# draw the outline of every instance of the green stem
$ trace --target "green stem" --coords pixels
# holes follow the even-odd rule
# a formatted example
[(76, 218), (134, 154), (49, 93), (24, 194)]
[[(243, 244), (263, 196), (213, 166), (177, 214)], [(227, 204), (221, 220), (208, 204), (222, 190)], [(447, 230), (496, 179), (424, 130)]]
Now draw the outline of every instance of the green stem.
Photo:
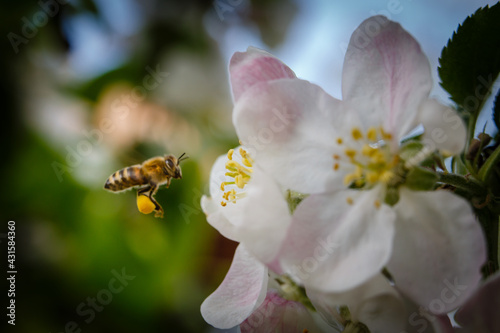
[(478, 181), (472, 177), (467, 177), (460, 175), (452, 173), (438, 173), (439, 178), (439, 182), (451, 185), (467, 191), (474, 196), (486, 196), (488, 192), (487, 189), (483, 183)]
[[(471, 144), (474, 137), (475, 130), (477, 119), (477, 113), (478, 113), (480, 109), (479, 109), (469, 114), (469, 117), (467, 129), (468, 133), (467, 134), (467, 142), (465, 150), (465, 153), (469, 151), (470, 145)], [(470, 173), (474, 175), (477, 175), (477, 171), (474, 166), (470, 161), (466, 159), (465, 164)]]
[(488, 179), (491, 173), (494, 169), (496, 165), (500, 160), (500, 144), (489, 157), (481, 168), (478, 176), (481, 181), (486, 182), (487, 182)]

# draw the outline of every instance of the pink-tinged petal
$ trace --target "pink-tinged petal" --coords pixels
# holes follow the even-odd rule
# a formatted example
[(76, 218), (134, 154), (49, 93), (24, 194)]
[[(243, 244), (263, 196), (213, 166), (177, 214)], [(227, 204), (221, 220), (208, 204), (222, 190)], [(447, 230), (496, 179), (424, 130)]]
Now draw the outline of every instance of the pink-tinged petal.
[(484, 284), (479, 289), (455, 314), (455, 319), (463, 328), (465, 333), (471, 333), (475, 332), (490, 333), (500, 332), (500, 320), (499, 316), (500, 302), (500, 272), (497, 272), (496, 274), (488, 278)]
[(390, 207), (377, 201), (381, 193), (379, 187), (368, 191), (345, 190), (335, 193), (311, 195), (305, 199), (295, 210), (291, 226), (280, 255), (283, 269), (295, 278), (302, 282), (306, 287), (325, 292), (341, 292), (359, 286), (380, 272), (390, 258), (394, 232), (394, 224), (395, 214)]
[(377, 274), (371, 279), (356, 288), (340, 293), (324, 293), (313, 290), (308, 290), (307, 294), (313, 304), (322, 317), (329, 321), (332, 326), (336, 324), (331, 320), (334, 318), (340, 318), (338, 311), (338, 306), (348, 306), (353, 321), (362, 323), (366, 325), (372, 333), (399, 333), (403, 331), (405, 327), (407, 315), (403, 300), (396, 291), (381, 274)]
[(462, 152), (465, 146), (466, 138), (466, 129), (464, 123), (455, 110), (440, 103), (432, 98), (422, 103), (419, 113), (419, 119), (425, 129), (422, 141), (433, 150), (437, 149), (446, 155), (450, 156), (458, 154)]
[(401, 332), (408, 333), (453, 333), (453, 329), (446, 314), (442, 315), (434, 315), (429, 313), (423, 307), (416, 304), (409, 299), (401, 295), (404, 301), (407, 314), (406, 319), (406, 328)]
[(286, 300), (280, 297), (278, 293), (273, 290), (269, 290), (267, 294), (266, 298), (259, 308), (255, 310), (253, 314), (242, 323), (240, 327), (242, 333), (266, 333), (270, 332), (277, 333), (302, 332), (319, 332), (313, 318), (305, 306), (298, 302)]
[(253, 47), (249, 47), (246, 52), (236, 52), (232, 57), (230, 61), (230, 77), (234, 100), (236, 102), (245, 91), (252, 86), (257, 83), (265, 81), (269, 81), (286, 78), (296, 78), (295, 74), (291, 69), (278, 59), (270, 54), (262, 50)]
[(222, 283), (201, 305), (201, 313), (206, 322), (217, 328), (227, 329), (240, 324), (264, 301), (266, 295), (268, 278), (268, 273), (266, 267), (259, 262), (240, 244), (236, 249), (233, 261), (227, 274)]
[(429, 63), (416, 40), (397, 23), (388, 20), (382, 16), (373, 16), (363, 22), (353, 33), (346, 54), (343, 68), (342, 85), (343, 100), (357, 107), (365, 122), (369, 126), (379, 126), (383, 124), (385, 130), (392, 134), (395, 139), (399, 139), (405, 135), (417, 125), (415, 121), (419, 105), (427, 98), (432, 87), (432, 80)]
[(396, 232), (392, 257), (387, 267), (394, 278), (397, 287), (414, 301), (435, 314), (447, 313), (460, 305), (474, 292), (481, 278), (480, 269), (486, 260), (484, 236), (481, 229), (468, 202), (450, 192), (445, 191), (425, 192), (417, 192), (402, 188), (400, 192), (400, 199), (395, 208), (397, 213)]
[(236, 103), (233, 113), (233, 120), (237, 134), (244, 146), (248, 148), (255, 161), (284, 187), (306, 193), (320, 192), (326, 188), (325, 184), (332, 178), (338, 176), (332, 170), (334, 162), (332, 157), (334, 150), (335, 141), (338, 135), (335, 130), (344, 116), (341, 107), (342, 103), (328, 95), (319, 87), (307, 81), (296, 79), (289, 79), (262, 83), (255, 85)]

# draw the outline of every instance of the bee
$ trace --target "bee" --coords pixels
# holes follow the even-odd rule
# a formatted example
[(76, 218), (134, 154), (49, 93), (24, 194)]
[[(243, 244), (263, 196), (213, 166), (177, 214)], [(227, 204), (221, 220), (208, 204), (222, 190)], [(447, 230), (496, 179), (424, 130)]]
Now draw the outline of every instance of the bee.
[(155, 217), (163, 217), (163, 209), (154, 198), (159, 186), (166, 184), (167, 189), (170, 185), (172, 178), (178, 179), (182, 179), (182, 173), (179, 163), (189, 157), (184, 153), (177, 158), (173, 155), (160, 156), (149, 159), (140, 164), (130, 166), (117, 171), (110, 176), (105, 182), (104, 189), (114, 192), (120, 192), (135, 187), (139, 187), (137, 194), (138, 197), (142, 195), (148, 197), (154, 205)]

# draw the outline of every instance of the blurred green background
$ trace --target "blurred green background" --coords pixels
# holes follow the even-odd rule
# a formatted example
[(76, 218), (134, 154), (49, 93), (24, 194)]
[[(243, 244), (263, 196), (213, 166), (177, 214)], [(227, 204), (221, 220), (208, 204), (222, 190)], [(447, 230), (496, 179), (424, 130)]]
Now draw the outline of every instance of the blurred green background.
[[(231, 19), (221, 20), (213, 1), (179, 1), (37, 1), (3, 1), (0, 9), (3, 44), (1, 53), (2, 129), (2, 176), (4, 187), (1, 210), (2, 267), (6, 267), (7, 221), (16, 221), (16, 327), (8, 326), (2, 310), (2, 326), (17, 332), (107, 332), (193, 332), (212, 331), (199, 314), (200, 304), (221, 282), (230, 264), (235, 244), (222, 238), (206, 221), (199, 203), (202, 194), (207, 193), (210, 168), (217, 156), (239, 143), (230, 122), (232, 105), (226, 64), (215, 40), (208, 35), (204, 19), (216, 20), (221, 33), (231, 25)], [(182, 163), (183, 180), (173, 180), (169, 189), (160, 189), (156, 197), (165, 210), (165, 219), (159, 219), (137, 212), (134, 190), (115, 195), (102, 189), (105, 179), (116, 170), (154, 156), (171, 153), (177, 156), (184, 152), (191, 157)], [(266, 36), (269, 25), (266, 8), (285, 1), (248, 2), (238, 13), (236, 5), (222, 12), (226, 17), (258, 23), (270, 43), (278, 43), (281, 37), (274, 29)], [(115, 276), (124, 274), (122, 283)]]
[[(0, 30), (2, 37), (0, 56), (0, 76), (3, 191), (0, 210), (2, 227), (0, 233), (2, 270), (6, 273), (7, 220), (16, 221), (16, 327), (7, 326), (4, 313), (1, 326), (16, 332), (129, 332), (216, 332), (202, 320), (199, 310), (201, 303), (221, 282), (229, 266), (236, 244), (224, 239), (206, 221), (199, 204), (202, 193), (207, 195), (210, 169), (217, 156), (238, 144), (231, 121), (232, 104), (227, 68), (231, 54), (252, 45), (267, 49), (285, 61), (299, 76), (319, 84), (335, 97), (340, 98), (340, 78), (343, 56), (352, 31), (364, 19), (375, 14), (383, 14), (402, 23), (421, 43), (435, 70), (440, 51), (458, 24), (478, 7), (495, 1), (475, 1), (465, 2), (401, 1), (395, 8), (393, 0), (355, 2), (291, 0), (183, 0), (67, 0), (15, 1), (0, 0)], [(102, 189), (105, 179), (115, 171), (154, 156), (169, 153), (179, 156), (184, 151), (191, 157), (182, 163), (183, 180), (173, 180), (169, 189), (160, 189), (156, 197), (165, 210), (165, 219), (159, 219), (137, 212), (134, 190), (116, 195)], [(436, 83), (435, 94), (448, 98)], [(123, 274), (129, 278), (120, 284), (115, 276)], [(437, 22), (430, 31), (428, 21)]]

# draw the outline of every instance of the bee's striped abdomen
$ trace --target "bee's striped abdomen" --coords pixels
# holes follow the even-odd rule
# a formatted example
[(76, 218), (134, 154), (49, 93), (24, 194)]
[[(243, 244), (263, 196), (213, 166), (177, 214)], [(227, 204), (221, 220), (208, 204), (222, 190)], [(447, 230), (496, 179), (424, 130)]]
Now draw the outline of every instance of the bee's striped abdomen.
[(104, 186), (104, 188), (114, 192), (119, 191), (125, 190), (131, 187), (145, 184), (146, 182), (142, 173), (140, 164), (134, 166), (128, 167), (115, 172), (115, 173), (108, 178)]

